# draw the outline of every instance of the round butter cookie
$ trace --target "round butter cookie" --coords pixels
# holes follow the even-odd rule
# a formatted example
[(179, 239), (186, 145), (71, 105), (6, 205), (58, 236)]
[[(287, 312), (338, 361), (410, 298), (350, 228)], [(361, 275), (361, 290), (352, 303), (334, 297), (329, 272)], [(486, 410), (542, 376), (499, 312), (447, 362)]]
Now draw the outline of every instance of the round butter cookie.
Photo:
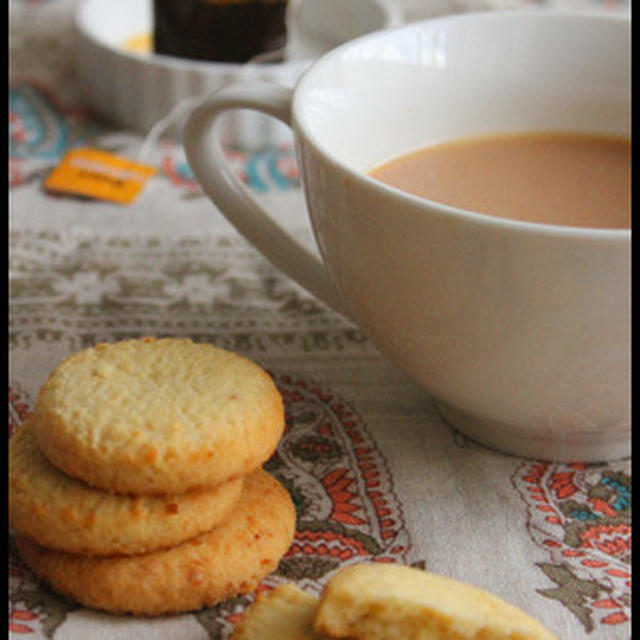
[(231, 640), (326, 640), (327, 636), (321, 635), (314, 632), (313, 625), (319, 598), (300, 589), (292, 584), (284, 584), (270, 591), (264, 591), (258, 594), (254, 602), (245, 612), (234, 630)]
[(59, 471), (40, 453), (35, 439), (33, 422), (38, 418), (33, 417), (24, 422), (9, 442), (9, 524), (17, 532), (44, 546), (73, 553), (102, 555), (142, 553), (177, 544), (211, 529), (225, 519), (233, 510), (239, 498), (243, 482), (242, 478), (226, 482), (215, 488), (175, 495), (153, 496), (140, 496), (104, 492)]
[(316, 632), (328, 634), (332, 638), (348, 638), (352, 640), (405, 640), (409, 638), (416, 640), (489, 640), (558, 640), (537, 621), (518, 608), (485, 591), (462, 582), (406, 566), (383, 563), (362, 563), (339, 570), (327, 583), (318, 607), (314, 625)]
[(180, 545), (146, 554), (103, 557), (78, 555), (47, 549), (21, 536), (16, 536), (16, 544), (23, 559), (35, 573), (55, 590), (88, 607), (115, 613), (143, 615), (157, 615), (197, 610), (205, 606), (211, 606), (242, 593), (252, 592), (263, 578), (274, 570), (292, 542), (295, 528), (295, 508), (287, 492), (278, 481), (261, 469), (246, 478), (237, 508), (231, 517), (210, 532), (200, 535)]
[(284, 413), (282, 399), (271, 377), (251, 360), (209, 344), (197, 344), (188, 339), (145, 338), (99, 345), (72, 355), (58, 366), (42, 387), (37, 402), (36, 436), (41, 451), (53, 464), (66, 473), (97, 487), (122, 493), (146, 494), (177, 493), (214, 486), (249, 473), (262, 465), (273, 453), (284, 430)]

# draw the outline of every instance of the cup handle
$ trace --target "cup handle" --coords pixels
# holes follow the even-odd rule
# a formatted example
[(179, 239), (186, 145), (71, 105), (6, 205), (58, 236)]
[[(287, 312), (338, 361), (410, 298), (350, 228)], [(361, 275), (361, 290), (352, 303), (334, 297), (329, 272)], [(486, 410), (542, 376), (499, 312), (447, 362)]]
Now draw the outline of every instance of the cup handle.
[(321, 301), (346, 316), (343, 306), (322, 262), (288, 234), (250, 195), (234, 174), (215, 135), (214, 125), (221, 114), (232, 109), (252, 109), (274, 117), (290, 127), (292, 90), (275, 84), (262, 82), (251, 82), (227, 86), (205, 99), (189, 116), (184, 129), (184, 146), (189, 165), (203, 190), (235, 228), (279, 269), (296, 281)]

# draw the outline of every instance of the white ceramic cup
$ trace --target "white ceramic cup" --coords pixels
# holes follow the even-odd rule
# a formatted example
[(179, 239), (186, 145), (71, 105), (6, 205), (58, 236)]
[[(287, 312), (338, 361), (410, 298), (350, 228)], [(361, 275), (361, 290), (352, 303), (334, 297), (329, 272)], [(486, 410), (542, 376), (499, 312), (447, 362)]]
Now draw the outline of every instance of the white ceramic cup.
[[(609, 230), (535, 224), (473, 213), (409, 195), (370, 178), (366, 171), (397, 154), (438, 141), (494, 132), (560, 130), (630, 136), (630, 20), (597, 13), (516, 10), (447, 16), (365, 36), (327, 53), (304, 74), (293, 90), (262, 83), (232, 86), (209, 98), (188, 120), (184, 138), (188, 161), (204, 190), (232, 224), (272, 262), (322, 300), (356, 321), (385, 356), (429, 392), (444, 418), (472, 438), (494, 448), (526, 457), (587, 462), (620, 458), (630, 455), (630, 230)], [(234, 177), (217, 140), (215, 123), (221, 113), (241, 106), (270, 114), (293, 127), (307, 204), (322, 262), (299, 245), (262, 209)]]

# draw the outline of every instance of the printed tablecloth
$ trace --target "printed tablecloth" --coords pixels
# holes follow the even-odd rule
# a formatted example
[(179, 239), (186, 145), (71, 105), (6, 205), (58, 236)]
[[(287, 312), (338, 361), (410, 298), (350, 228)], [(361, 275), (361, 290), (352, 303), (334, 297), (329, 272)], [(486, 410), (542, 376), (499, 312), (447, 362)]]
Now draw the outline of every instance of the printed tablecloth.
[[(96, 343), (149, 335), (186, 336), (237, 351), (257, 361), (272, 374), (285, 399), (287, 431), (267, 468), (284, 483), (295, 501), (298, 520), (295, 541), (278, 568), (259, 588), (290, 580), (316, 593), (338, 567), (364, 560), (386, 560), (425, 568), (485, 588), (535, 616), (561, 639), (628, 640), (631, 634), (631, 470), (629, 460), (608, 464), (563, 464), (520, 459), (488, 450), (468, 440), (441, 420), (427, 395), (385, 361), (359, 329), (317, 301), (273, 267), (235, 232), (194, 183), (178, 139), (163, 139), (154, 147), (152, 160), (159, 170), (134, 205), (124, 206), (47, 194), (42, 181), (69, 148), (90, 145), (135, 159), (142, 137), (106, 125), (89, 112), (75, 73), (71, 20), (76, 2), (64, 0), (10, 2), (10, 50), (9, 173), (10, 193), (9, 436), (32, 411), (39, 388), (55, 365), (69, 353)], [(252, 597), (244, 596), (194, 614), (149, 619), (113, 616), (84, 609), (58, 596), (37, 581), (16, 553), (9, 535), (9, 637), (70, 639), (226, 638)], [(240, 178), (304, 243), (313, 244), (301, 196), (292, 148), (283, 146), (250, 153), (239, 148), (228, 150)], [(629, 11), (628, 3), (584, 2), (585, 7)], [(414, 14), (420, 9), (416, 0), (405, 0)]]

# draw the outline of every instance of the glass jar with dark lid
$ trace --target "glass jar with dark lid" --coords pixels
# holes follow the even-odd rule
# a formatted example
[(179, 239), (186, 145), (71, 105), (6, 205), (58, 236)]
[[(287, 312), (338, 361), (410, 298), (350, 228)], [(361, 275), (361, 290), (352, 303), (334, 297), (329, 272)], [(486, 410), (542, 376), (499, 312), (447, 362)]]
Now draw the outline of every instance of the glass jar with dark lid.
[(285, 16), (287, 0), (154, 0), (154, 49), (156, 53), (191, 59), (225, 62), (246, 62), (257, 55), (281, 49), (285, 43)]

